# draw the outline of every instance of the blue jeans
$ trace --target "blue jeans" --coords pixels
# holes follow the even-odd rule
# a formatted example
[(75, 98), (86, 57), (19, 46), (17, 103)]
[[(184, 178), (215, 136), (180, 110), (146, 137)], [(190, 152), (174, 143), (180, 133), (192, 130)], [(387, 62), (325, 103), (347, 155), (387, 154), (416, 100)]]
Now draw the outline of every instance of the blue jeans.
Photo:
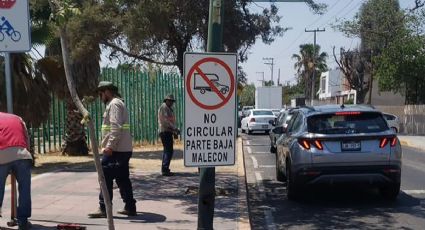
[(173, 156), (173, 133), (171, 132), (162, 132), (159, 134), (162, 142), (163, 148), (162, 168), (162, 170), (161, 168), (162, 173), (170, 172), (169, 166)]
[(31, 173), (32, 161), (26, 159), (24, 160), (19, 160), (15, 161), (5, 164), (0, 165), (0, 184), (2, 188), (0, 190), (0, 207), (2, 207), (5, 189), (5, 184), (7, 176), (11, 170), (16, 178), (18, 185), (18, 192), (17, 217), (19, 223), (25, 223), (31, 215), (31, 209), (32, 211), (31, 202)]
[[(112, 202), (113, 196), (113, 180), (115, 179), (119, 189), (121, 197), (125, 204), (125, 209), (131, 211), (136, 210), (136, 201), (133, 196), (132, 184), (129, 177), (129, 161), (132, 155), (132, 152), (113, 152), (111, 156), (103, 155), (101, 163), (102, 163), (102, 168), (104, 172), (105, 180), (108, 192), (108, 193)], [(102, 192), (100, 192), (99, 197), (99, 204), (101, 209), (105, 211), (105, 204)]]

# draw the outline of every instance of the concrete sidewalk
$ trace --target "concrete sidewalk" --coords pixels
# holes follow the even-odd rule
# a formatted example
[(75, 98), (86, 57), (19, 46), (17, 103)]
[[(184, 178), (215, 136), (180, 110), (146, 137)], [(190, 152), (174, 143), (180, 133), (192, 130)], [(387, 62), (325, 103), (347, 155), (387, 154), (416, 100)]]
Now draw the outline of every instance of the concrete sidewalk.
[(420, 136), (402, 135), (398, 135), (398, 137), (400, 141), (403, 146), (407, 146), (419, 149), (424, 151), (425, 153), (425, 136)]
[[(132, 170), (131, 178), (133, 183), (133, 188), (137, 202), (138, 215), (134, 217), (129, 217), (117, 214), (116, 211), (122, 208), (123, 204), (119, 194), (118, 189), (114, 189), (113, 209), (115, 229), (129, 230), (136, 229), (197, 229), (197, 195), (199, 180), (197, 171), (192, 168), (183, 168), (172, 177), (162, 177), (158, 171), (148, 171), (141, 169)], [(97, 175), (93, 166), (92, 168), (83, 168), (43, 174), (32, 179), (32, 200), (33, 204), (31, 221), (34, 229), (56, 229), (57, 224), (64, 223), (78, 223), (90, 230), (107, 230), (107, 219), (91, 219), (87, 217), (88, 213), (97, 209), (98, 205), (98, 196), (99, 186), (97, 180)], [(216, 167), (216, 194), (214, 224), (214, 229), (250, 229), (246, 196), (246, 187), (241, 143), (238, 139), (237, 161), (235, 166), (223, 167)], [(7, 187), (3, 208), (3, 218), (0, 218), (0, 228), (5, 227), (10, 215), (10, 189)], [(150, 156), (142, 153), (138, 157)]]

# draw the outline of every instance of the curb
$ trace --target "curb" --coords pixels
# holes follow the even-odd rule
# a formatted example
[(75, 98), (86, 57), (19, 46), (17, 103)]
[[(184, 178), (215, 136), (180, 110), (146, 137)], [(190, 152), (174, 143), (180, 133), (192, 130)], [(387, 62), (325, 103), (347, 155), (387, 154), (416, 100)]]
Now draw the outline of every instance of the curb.
[(403, 145), (409, 146), (410, 147), (409, 143), (407, 141), (401, 140), (400, 139), (400, 144)]
[(242, 139), (238, 137), (237, 142), (238, 142), (237, 147), (237, 154), (238, 174), (237, 172), (238, 178), (238, 204), (239, 218), (237, 224), (238, 229), (251, 229), (250, 218), (249, 219), (248, 206), (247, 187), (245, 171), (245, 165), (243, 153)]

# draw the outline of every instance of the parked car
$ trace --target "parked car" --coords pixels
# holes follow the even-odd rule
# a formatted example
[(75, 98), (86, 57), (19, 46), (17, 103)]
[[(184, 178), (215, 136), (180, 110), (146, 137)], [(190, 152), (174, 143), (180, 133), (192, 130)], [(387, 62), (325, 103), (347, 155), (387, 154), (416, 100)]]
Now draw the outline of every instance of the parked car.
[(242, 119), (241, 122), (241, 129), (242, 133), (246, 133), (250, 134), (255, 131), (262, 131), (266, 133), (270, 133), (269, 132), (272, 127), (272, 124), (275, 118), (276, 118), (272, 111), (273, 110), (265, 109), (251, 109), (253, 110), (249, 110), (247, 116)]
[(389, 126), (395, 133), (398, 133), (400, 129), (400, 122), (399, 118), (395, 115), (387, 113), (383, 113), (383, 115)]
[(381, 194), (388, 199), (396, 199), (400, 190), (401, 167), (402, 161), (402, 150), (398, 139), (385, 120), (382, 113), (368, 106), (362, 105), (343, 106), (331, 105), (296, 109), (286, 129), (282, 128), (276, 132), (280, 131), (284, 134), (277, 140), (276, 167), (276, 176), (278, 181), (286, 181), (288, 199), (298, 199), (302, 190), (308, 186), (322, 184), (355, 183), (360, 183), (377, 186)]
[(249, 110), (255, 108), (252, 106), (244, 106), (238, 110), (238, 128), (242, 127), (241, 126), (241, 121), (247, 114), (247, 113)]
[(270, 141), (270, 152), (272, 153), (276, 153), (276, 140), (282, 135), (281, 131), (275, 131), (276, 129), (280, 129), (281, 127), (286, 128), (292, 116), (292, 109), (288, 110), (282, 110), (278, 117), (276, 118), (274, 123), (273, 124), (274, 126), (269, 133)]
[(273, 114), (277, 117), (278, 115), (279, 117), (280, 112), (281, 114), (282, 109), (272, 109)]
[(241, 119), (242, 119), (247, 116), (248, 111), (255, 108), (253, 107), (255, 106), (243, 106), (241, 112), (240, 117), (241, 115)]

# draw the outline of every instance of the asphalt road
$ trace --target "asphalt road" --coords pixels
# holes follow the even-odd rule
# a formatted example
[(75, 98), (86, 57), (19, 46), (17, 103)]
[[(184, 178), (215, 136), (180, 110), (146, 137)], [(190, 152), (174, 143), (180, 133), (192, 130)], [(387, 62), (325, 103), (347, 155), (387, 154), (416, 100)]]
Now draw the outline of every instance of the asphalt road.
[(306, 196), (300, 201), (289, 201), (286, 196), (286, 189), (284, 183), (276, 181), (275, 168), (275, 155), (269, 152), (269, 140), (268, 135), (262, 134), (247, 135), (241, 134), (243, 141), (243, 147), (248, 187), (248, 197), (251, 225), (252, 229), (389, 229), (425, 229), (425, 152), (404, 146), (403, 147), (402, 191), (395, 202), (386, 201), (381, 197), (376, 189), (357, 187), (335, 187), (312, 189), (308, 191)]

